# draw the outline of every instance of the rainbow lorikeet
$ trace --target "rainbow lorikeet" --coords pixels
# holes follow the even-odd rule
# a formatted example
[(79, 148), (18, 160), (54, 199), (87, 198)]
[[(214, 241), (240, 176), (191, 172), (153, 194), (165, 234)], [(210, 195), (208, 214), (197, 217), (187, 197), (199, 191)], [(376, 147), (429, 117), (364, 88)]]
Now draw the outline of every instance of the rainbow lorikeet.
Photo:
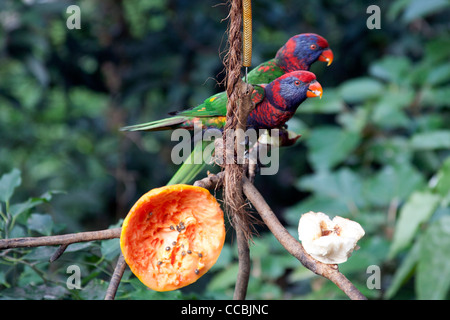
[[(295, 71), (284, 74), (268, 84), (256, 84), (252, 96), (252, 100), (256, 107), (248, 115), (247, 128), (260, 129), (269, 129), (282, 127), (294, 114), (298, 106), (308, 97), (313, 97), (322, 96), (322, 88), (316, 80), (316, 76), (312, 72), (306, 71)], [(202, 129), (215, 128), (222, 129), (225, 124), (226, 118), (220, 110), (201, 108), (195, 108), (189, 110), (172, 113), (174, 116), (170, 118), (152, 122), (152, 126), (158, 123), (156, 128), (148, 128), (149, 131), (155, 130), (184, 128), (190, 130), (194, 129), (194, 125), (201, 123)], [(302, 95), (299, 95), (299, 88), (303, 88)]]
[[(326, 62), (329, 66), (333, 60), (333, 54), (326, 40), (317, 34), (307, 33), (291, 37), (278, 51), (274, 58), (261, 64), (249, 72), (247, 76), (247, 81), (251, 84), (266, 84), (289, 72), (300, 70), (309, 70), (311, 65), (317, 60)], [(172, 117), (164, 119), (141, 124), (124, 127), (122, 130), (131, 131), (150, 131), (165, 130), (179, 128), (184, 128), (191, 129), (195, 121), (201, 117), (204, 127), (215, 127), (220, 128), (224, 126), (225, 121), (227, 98), (225, 92), (221, 92), (207, 99), (200, 105), (191, 109), (179, 112), (171, 113)], [(183, 165), (168, 184), (187, 183), (199, 173), (204, 165), (192, 164)], [(267, 128), (275, 128), (277, 124), (268, 122), (266, 124)], [(196, 150), (198, 146), (194, 149), (193, 154), (204, 149), (200, 143), (200, 150)]]

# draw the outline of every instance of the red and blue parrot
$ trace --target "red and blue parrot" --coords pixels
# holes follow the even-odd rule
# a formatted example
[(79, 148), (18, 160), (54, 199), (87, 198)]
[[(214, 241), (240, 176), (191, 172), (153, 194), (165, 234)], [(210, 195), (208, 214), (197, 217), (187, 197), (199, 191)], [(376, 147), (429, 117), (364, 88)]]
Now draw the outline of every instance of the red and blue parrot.
[[(256, 107), (249, 115), (248, 126), (257, 129), (270, 129), (282, 127), (288, 119), (290, 119), (300, 103), (314, 92), (315, 94), (322, 90), (318, 82), (314, 82), (313, 86), (310, 91), (307, 89), (312, 80), (313, 74), (309, 72), (296, 75), (297, 80), (293, 80), (293, 74), (286, 78), (282, 76), (300, 70), (308, 71), (313, 63), (318, 60), (331, 64), (333, 60), (333, 54), (326, 40), (317, 34), (307, 33), (291, 37), (277, 52), (276, 57), (263, 63), (247, 73), (247, 81), (253, 85), (257, 85), (253, 97)], [(170, 130), (178, 128), (192, 129), (195, 122), (201, 120), (204, 128), (223, 128), (226, 121), (226, 113), (227, 97), (225, 92), (221, 92), (207, 99), (201, 104), (191, 109), (178, 112), (170, 113), (171, 117), (160, 120), (124, 127), (123, 131), (147, 131)], [(168, 184), (188, 183), (202, 170), (205, 164), (183, 164)], [(288, 79), (300, 82), (300, 86), (304, 91), (304, 98), (300, 99), (298, 105), (294, 106), (289, 103), (290, 108), (286, 109), (281, 101), (290, 97), (291, 90), (283, 91), (289, 87), (287, 83)], [(204, 145), (200, 143), (200, 150), (195, 147), (191, 157), (194, 153), (203, 150)], [(257, 87), (264, 88), (263, 92)]]

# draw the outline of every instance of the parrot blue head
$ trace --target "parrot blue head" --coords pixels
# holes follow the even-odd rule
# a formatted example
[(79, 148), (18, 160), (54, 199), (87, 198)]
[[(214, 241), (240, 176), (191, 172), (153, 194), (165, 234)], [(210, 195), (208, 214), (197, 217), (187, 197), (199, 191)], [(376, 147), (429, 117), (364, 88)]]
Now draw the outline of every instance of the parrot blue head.
[(287, 41), (285, 45), (278, 50), (276, 57), (278, 65), (287, 72), (290, 72), (298, 70), (305, 70), (309, 71), (311, 65), (317, 60), (325, 62), (329, 65), (333, 62), (333, 54), (326, 39), (316, 34), (310, 33), (304, 33), (292, 37)]
[(308, 71), (295, 71), (286, 74), (278, 78), (265, 87), (265, 95), (273, 106), (278, 109), (288, 111), (295, 111), (298, 106), (308, 97), (321, 97), (323, 92), (322, 88), (319, 82), (318, 83), (314, 74)]

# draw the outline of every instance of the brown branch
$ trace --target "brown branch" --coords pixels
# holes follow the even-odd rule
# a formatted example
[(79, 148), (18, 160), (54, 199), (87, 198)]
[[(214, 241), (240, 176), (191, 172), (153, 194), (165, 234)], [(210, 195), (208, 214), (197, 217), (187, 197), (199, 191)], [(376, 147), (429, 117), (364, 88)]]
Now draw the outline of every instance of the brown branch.
[(248, 199), (253, 205), (260, 215), (264, 222), (277, 239), (289, 253), (295, 257), (307, 268), (315, 273), (324, 277), (330, 280), (334, 283), (352, 300), (366, 300), (367, 298), (338, 270), (337, 265), (330, 265), (319, 262), (308, 255), (304, 250), (301, 244), (291, 235), (289, 233), (279, 221), (262, 196), (250, 181), (244, 177), (243, 180), (243, 190)]
[(238, 272), (233, 299), (236, 300), (244, 300), (246, 296), (250, 274), (251, 261), (250, 260), (250, 252), (248, 244), (248, 240), (244, 232), (241, 228), (236, 228), (236, 239), (238, 247)]
[[(0, 249), (4, 249), (30, 247), (60, 245), (53, 255), (49, 258), (51, 263), (61, 256), (70, 244), (74, 243), (119, 238), (121, 233), (121, 228), (115, 228), (113, 229), (109, 229), (97, 231), (86, 232), (82, 232), (70, 234), (49, 236), (2, 239), (0, 241)], [(124, 272), (126, 265), (122, 252), (120, 253), (116, 267), (110, 283), (106, 293), (105, 300), (110, 300), (114, 299), (118, 287)]]
[(97, 231), (86, 232), (82, 232), (70, 234), (49, 236), (35, 237), (14, 238), (8, 239), (0, 239), (0, 249), (27, 247), (47, 246), (58, 245), (68, 245), (74, 243), (92, 241), (99, 240), (103, 240), (115, 238), (120, 238), (121, 228), (115, 228), (113, 229), (109, 229)]
[(113, 274), (110, 282), (105, 296), (105, 300), (113, 300), (115, 296), (122, 277), (124, 272), (127, 265), (123, 255), (121, 251)]
[(223, 171), (216, 174), (208, 174), (208, 176), (200, 180), (195, 181), (193, 185), (195, 186), (202, 187), (206, 189), (211, 190), (222, 187), (223, 185), (224, 172)]

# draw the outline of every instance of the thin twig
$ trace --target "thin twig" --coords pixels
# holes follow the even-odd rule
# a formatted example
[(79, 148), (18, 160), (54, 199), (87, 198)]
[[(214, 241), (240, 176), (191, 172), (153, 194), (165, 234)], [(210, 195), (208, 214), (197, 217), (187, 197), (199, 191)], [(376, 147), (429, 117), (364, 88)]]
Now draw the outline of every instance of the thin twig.
[(57, 260), (65, 251), (69, 245), (70, 244), (63, 244), (58, 247), (58, 248), (50, 258), (49, 261), (51, 263)]
[(57, 245), (68, 245), (73, 243), (99, 240), (103, 240), (115, 238), (120, 238), (121, 228), (115, 228), (113, 229), (109, 229), (97, 231), (83, 232), (76, 233), (70, 234), (49, 236), (37, 237), (27, 237), (21, 238), (1, 239), (0, 242), (0, 249), (16, 248), (27, 247), (48, 246)]
[(127, 265), (123, 255), (121, 251), (113, 274), (110, 282), (105, 296), (105, 300), (112, 300), (114, 299), (119, 285), (124, 272)]
[(366, 300), (367, 298), (341, 273), (339, 271), (336, 265), (332, 265), (324, 264), (310, 257), (304, 250), (302, 246), (284, 227), (270, 208), (263, 197), (249, 180), (244, 177), (243, 180), (243, 191), (247, 198), (253, 205), (260, 215), (264, 222), (277, 239), (289, 253), (295, 257), (307, 268), (315, 273), (324, 277), (330, 280), (334, 283), (352, 300)]

